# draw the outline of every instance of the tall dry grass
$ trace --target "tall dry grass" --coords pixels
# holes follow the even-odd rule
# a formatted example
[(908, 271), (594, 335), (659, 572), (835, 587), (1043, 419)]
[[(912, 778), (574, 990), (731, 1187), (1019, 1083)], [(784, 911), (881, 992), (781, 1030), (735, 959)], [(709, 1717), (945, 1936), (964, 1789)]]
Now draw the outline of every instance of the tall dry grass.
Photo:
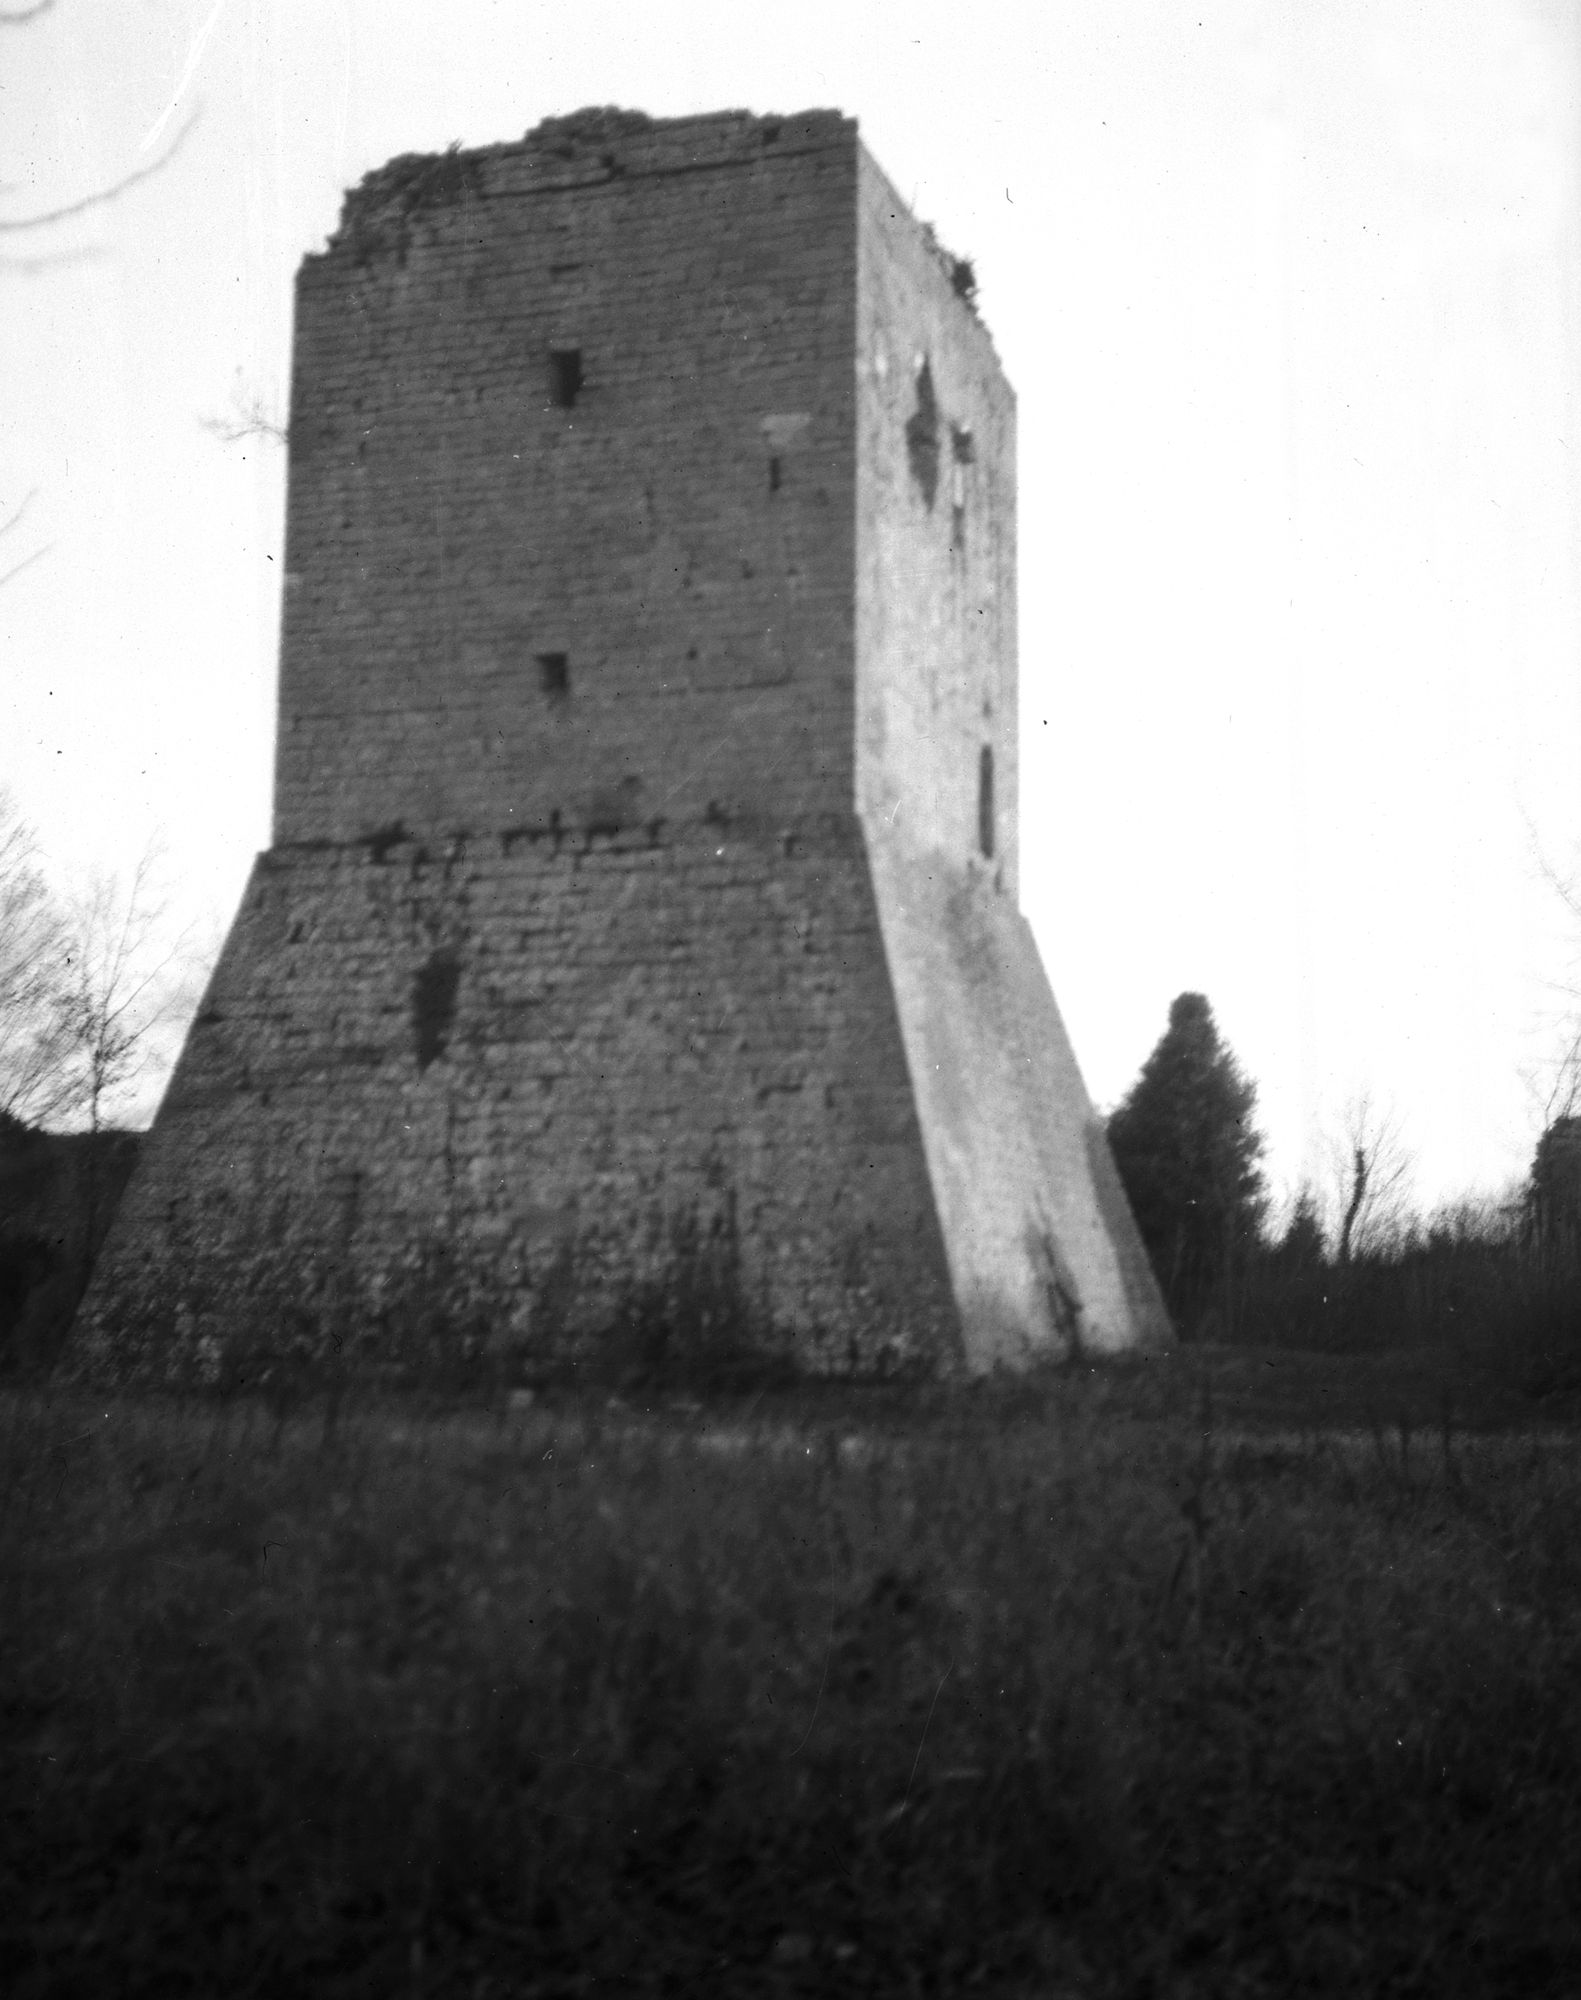
[(1182, 1381), (1191, 1369), (1099, 1372), (967, 1394), (808, 1395), (705, 1413), (610, 1411), (591, 1403), (445, 1410), (367, 1401), (284, 1416), (252, 1402), (92, 1401), (57, 1390), (12, 1394), (0, 1408), (0, 1714), (3, 1718), (0, 1979), (12, 1995), (669, 1993), (1542, 1994), (1581, 1989), (1581, 1470), (1551, 1441), (1446, 1436), (1430, 1454), (1370, 1440), (1228, 1437)]

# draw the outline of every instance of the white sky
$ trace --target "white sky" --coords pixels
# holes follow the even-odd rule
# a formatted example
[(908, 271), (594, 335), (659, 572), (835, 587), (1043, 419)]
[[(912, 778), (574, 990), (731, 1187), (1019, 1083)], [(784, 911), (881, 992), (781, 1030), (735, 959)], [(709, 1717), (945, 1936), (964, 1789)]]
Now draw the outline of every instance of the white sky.
[(284, 468), (277, 448), (220, 442), (202, 423), (254, 398), (285, 416), (292, 271), (333, 225), (342, 189), (394, 153), (496, 141), (591, 101), (679, 112), (839, 106), (918, 213), (979, 270), (981, 306), (1019, 396), (1024, 900), (1095, 1098), (1123, 1093), (1184, 988), (1204, 990), (1259, 1092), (1276, 1187), (1318, 1168), (1344, 1102), (1362, 1086), (1399, 1112), (1423, 1200), (1501, 1183), (1528, 1163), (1580, 943), (1539, 869), (1581, 857), (1581, 13), (1561, 0), (975, 0), (806, 0), (772, 11), (725, 0), (274, 0), (63, 0), (39, 22), (0, 32), (0, 220), (62, 205), (155, 158), (199, 114), (171, 164), (113, 205), (48, 230), (0, 231), (0, 519), (32, 493), (24, 524), (0, 542), (0, 571), (36, 555), (0, 592), (0, 774), (66, 872), (128, 864), (158, 829), (186, 912), (220, 932), (268, 826)]

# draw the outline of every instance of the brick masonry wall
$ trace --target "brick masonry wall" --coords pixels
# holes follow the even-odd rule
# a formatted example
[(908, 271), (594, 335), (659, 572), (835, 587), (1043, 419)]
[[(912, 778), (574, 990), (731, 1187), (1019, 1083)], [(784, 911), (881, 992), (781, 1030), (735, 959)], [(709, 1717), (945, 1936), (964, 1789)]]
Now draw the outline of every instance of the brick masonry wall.
[(1062, 1347), (1071, 1337), (1100, 1350), (1167, 1338), (1166, 1315), (1029, 929), (1016, 908), (1018, 767), (1015, 596), (1015, 405), (986, 330), (957, 288), (955, 266), (908, 213), (877, 166), (864, 154), (859, 179), (856, 786), (931, 1177), (968, 1349), (976, 1365)]
[[(865, 153), (860, 165), (856, 363), (859, 473), (856, 558), (858, 583), (857, 800), (867, 826), (994, 879), (1014, 899), (1018, 888), (1015, 402), (985, 327), (952, 286), (948, 263)], [(992, 856), (983, 856), (979, 838), (982, 752), (992, 755)]]
[[(855, 128), (834, 114), (816, 114), (772, 124), (740, 118), (689, 121), (465, 155), (419, 201), (424, 163), (369, 178), (326, 253), (306, 260), (298, 286), (275, 840), (356, 838), (397, 822), (411, 832), (690, 821), (714, 803), (769, 826), (850, 803)], [(553, 401), (552, 351), (576, 350), (581, 379), (570, 408)], [(542, 655), (564, 655), (566, 688), (546, 687)]]
[(260, 860), (95, 1284), (97, 1336), (130, 1358), (150, 1330), (162, 1366), (244, 1330), (254, 1300), (312, 1310), (353, 1272), (361, 1323), (375, 1325), (435, 1256), (461, 1273), (451, 1307), (478, 1306), (499, 1339), (531, 1360), (556, 1342), (597, 1334), (629, 1281), (660, 1268), (685, 1217), (734, 1211), (745, 1291), (767, 1334), (816, 1369), (954, 1362), (957, 1327), (860, 837), (844, 815), (769, 845), (717, 825), (654, 841), (646, 833), (280, 848)]

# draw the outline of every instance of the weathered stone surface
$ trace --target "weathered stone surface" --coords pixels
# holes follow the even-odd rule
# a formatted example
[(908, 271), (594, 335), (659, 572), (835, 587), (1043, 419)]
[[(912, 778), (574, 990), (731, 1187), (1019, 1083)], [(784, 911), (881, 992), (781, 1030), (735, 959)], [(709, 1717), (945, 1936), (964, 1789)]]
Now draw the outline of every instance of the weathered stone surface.
[(1014, 400), (951, 262), (906, 211), (837, 113), (654, 121), (606, 110), (548, 122), (518, 145), (391, 163), (349, 196), (339, 232), (299, 277), (275, 824), (108, 1245), (83, 1322), (90, 1348), (121, 1366), (215, 1365), (230, 1343), (322, 1342), (410, 1322), (420, 1297), (440, 1327), (531, 1360), (587, 1351), (639, 1289), (706, 1265), (751, 1337), (820, 1371), (988, 1365), (1080, 1340), (1113, 1348), (1166, 1332), (1162, 1310), (1027, 928), (1016, 910)]

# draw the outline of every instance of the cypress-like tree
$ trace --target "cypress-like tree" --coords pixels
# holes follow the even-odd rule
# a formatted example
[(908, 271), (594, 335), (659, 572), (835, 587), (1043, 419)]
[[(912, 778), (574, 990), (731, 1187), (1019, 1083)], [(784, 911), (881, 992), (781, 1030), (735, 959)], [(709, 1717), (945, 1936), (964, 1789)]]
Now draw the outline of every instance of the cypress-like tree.
[(1220, 1036), (1206, 997), (1185, 992), (1172, 1003), (1167, 1031), (1149, 1056), (1134, 1086), (1108, 1121), (1109, 1140), (1139, 1228), (1172, 1312), (1184, 1326), (1208, 1306), (1220, 1282), (1256, 1241), (1263, 1209), (1262, 1140), (1252, 1121), (1256, 1092)]
[(1327, 1255), (1326, 1238), (1316, 1197), (1310, 1186), (1302, 1186), (1283, 1234), (1278, 1241), (1273, 1253), (1278, 1262), (1288, 1270), (1303, 1271), (1321, 1268), (1325, 1264)]

